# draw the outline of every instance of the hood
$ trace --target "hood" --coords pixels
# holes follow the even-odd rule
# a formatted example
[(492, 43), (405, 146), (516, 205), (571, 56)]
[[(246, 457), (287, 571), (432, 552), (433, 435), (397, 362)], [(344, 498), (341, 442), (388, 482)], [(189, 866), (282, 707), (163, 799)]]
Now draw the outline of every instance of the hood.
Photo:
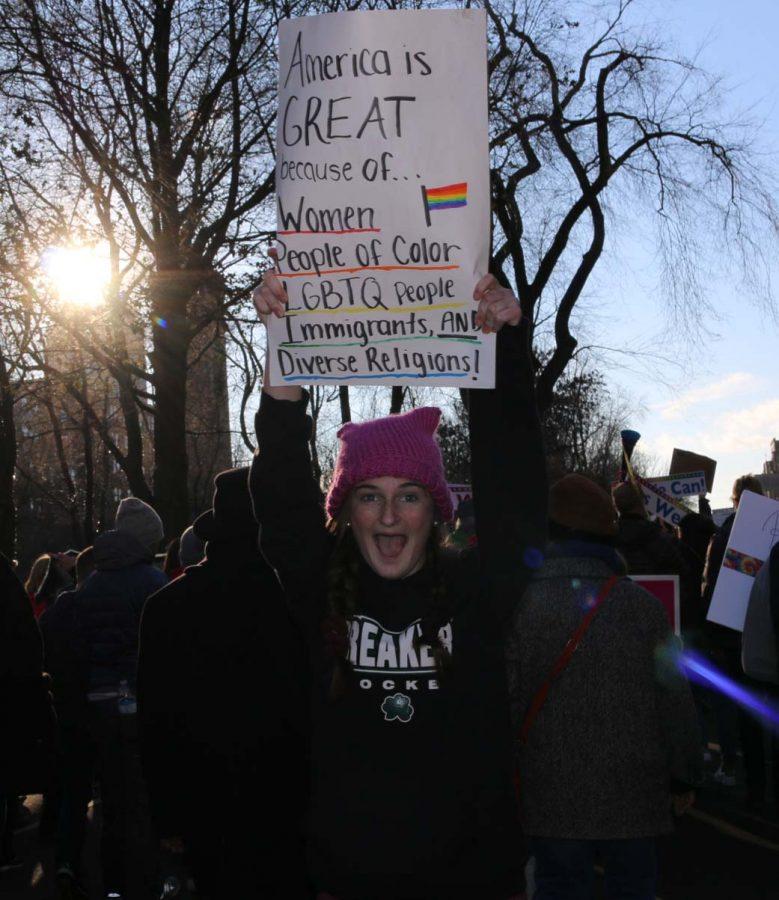
[(547, 549), (547, 560), (553, 568), (573, 572), (578, 572), (582, 576), (602, 574), (606, 567), (610, 574), (626, 575), (627, 567), (624, 559), (617, 549), (606, 544), (573, 539), (555, 542), (550, 544)]
[(123, 531), (111, 530), (97, 536), (94, 542), (94, 559), (96, 569), (100, 571), (121, 569), (141, 563), (151, 563), (153, 559), (152, 551), (146, 547), (133, 535)]
[(618, 522), (618, 544), (626, 546), (642, 546), (651, 541), (656, 540), (658, 534), (663, 534), (661, 528), (655, 523), (647, 519), (628, 516), (623, 516)]

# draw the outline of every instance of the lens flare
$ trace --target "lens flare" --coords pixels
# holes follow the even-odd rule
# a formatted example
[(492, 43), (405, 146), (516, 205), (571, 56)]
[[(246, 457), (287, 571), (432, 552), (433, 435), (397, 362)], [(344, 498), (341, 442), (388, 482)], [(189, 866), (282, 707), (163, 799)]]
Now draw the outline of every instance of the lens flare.
[(766, 726), (779, 733), (779, 704), (772, 703), (725, 675), (710, 662), (696, 653), (688, 650), (680, 655), (679, 660), (680, 667), (690, 680), (702, 686), (719, 692), (762, 719)]

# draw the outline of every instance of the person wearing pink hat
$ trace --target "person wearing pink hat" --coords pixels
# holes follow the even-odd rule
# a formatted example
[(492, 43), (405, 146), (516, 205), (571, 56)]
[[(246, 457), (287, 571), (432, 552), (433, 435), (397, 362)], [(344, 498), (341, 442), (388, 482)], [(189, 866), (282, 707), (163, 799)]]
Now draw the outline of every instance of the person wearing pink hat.
[[(310, 640), (312, 687), (311, 803), (307, 823), (309, 873), (319, 900), (509, 900), (522, 890), (524, 856), (512, 783), (512, 742), (504, 661), (504, 631), (545, 545), (547, 487), (540, 427), (535, 409), (527, 332), (514, 294), (489, 274), (475, 285), (476, 321), (484, 332), (498, 332), (496, 389), (468, 391), (472, 467), (478, 550), (448, 555), (440, 550), (439, 525), (452, 519), (453, 509), (436, 435), (441, 410), (426, 408), (340, 428), (336, 467), (324, 505), (311, 468), (306, 394), (299, 386), (264, 387), (256, 423), (258, 447), (249, 477), (255, 511), (261, 526), (262, 548)], [(268, 272), (253, 298), (260, 317), (283, 316), (287, 297), (279, 277)]]

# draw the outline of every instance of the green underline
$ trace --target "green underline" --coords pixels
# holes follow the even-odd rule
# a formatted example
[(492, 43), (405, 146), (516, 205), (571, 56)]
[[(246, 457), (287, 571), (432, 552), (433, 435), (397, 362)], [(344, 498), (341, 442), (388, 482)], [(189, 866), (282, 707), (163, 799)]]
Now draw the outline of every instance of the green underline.
[(424, 340), (433, 341), (453, 341), (471, 343), (480, 345), (481, 341), (475, 338), (458, 337), (442, 338), (434, 336), (416, 336), (414, 337), (400, 337), (383, 339), (364, 343), (360, 341), (335, 343), (309, 343), (304, 341), (296, 342), (283, 342), (277, 346), (282, 347), (323, 348), (336, 347), (366, 346), (390, 342), (400, 342)]

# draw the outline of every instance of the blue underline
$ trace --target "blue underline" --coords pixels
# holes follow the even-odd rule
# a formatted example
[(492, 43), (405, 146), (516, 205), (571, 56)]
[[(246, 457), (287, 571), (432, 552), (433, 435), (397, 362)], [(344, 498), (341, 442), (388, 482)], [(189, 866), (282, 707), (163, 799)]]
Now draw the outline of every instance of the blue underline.
[(306, 375), (283, 377), (285, 381), (303, 381), (307, 382), (327, 380), (330, 381), (339, 381), (365, 379), (370, 380), (374, 379), (393, 378), (418, 378), (457, 377), (467, 377), (468, 373), (429, 373), (425, 374), (405, 373), (396, 373), (394, 374), (386, 373), (378, 375), (360, 375), (338, 376), (312, 376)]

